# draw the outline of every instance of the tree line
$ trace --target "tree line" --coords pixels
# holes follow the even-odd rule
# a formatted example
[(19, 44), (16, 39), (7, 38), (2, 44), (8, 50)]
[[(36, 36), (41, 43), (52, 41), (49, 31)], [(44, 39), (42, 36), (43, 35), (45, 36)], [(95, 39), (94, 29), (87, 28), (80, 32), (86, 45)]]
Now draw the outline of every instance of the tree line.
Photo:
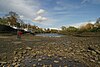
[(98, 18), (94, 24), (90, 23), (85, 24), (87, 25), (82, 25), (78, 28), (77, 28), (73, 26), (65, 27), (67, 26), (62, 26), (61, 29), (63, 29), (59, 32), (62, 34), (66, 34), (70, 33), (68, 34), (73, 33), (77, 33), (90, 32), (100, 32), (100, 18)]
[(10, 11), (9, 13), (2, 17), (0, 17), (0, 24), (5, 25), (12, 27), (16, 27), (20, 29), (27, 29), (27, 30), (32, 32), (35, 33), (57, 33), (58, 30), (53, 29), (49, 29), (48, 27), (48, 29), (44, 29), (39, 27), (35, 25), (32, 25), (28, 23), (24, 23), (24, 22), (16, 12), (14, 12)]
[(32, 25), (28, 23), (29, 24), (24, 23), (24, 22), (16, 12), (11, 12), (13, 11), (10, 12), (4, 16), (0, 18), (0, 24), (5, 25), (11, 26), (12, 27), (16, 27), (22, 29), (26, 29), (31, 31), (35, 33), (56, 33), (65, 34), (77, 32), (79, 33), (86, 32), (100, 32), (100, 18), (98, 18), (94, 24), (90, 23), (88, 23), (85, 25), (83, 25), (78, 28), (77, 28), (73, 26), (65, 27), (67, 26), (63, 26), (62, 25), (61, 30), (51, 29), (47, 28), (49, 29), (44, 29), (39, 27), (35, 25)]

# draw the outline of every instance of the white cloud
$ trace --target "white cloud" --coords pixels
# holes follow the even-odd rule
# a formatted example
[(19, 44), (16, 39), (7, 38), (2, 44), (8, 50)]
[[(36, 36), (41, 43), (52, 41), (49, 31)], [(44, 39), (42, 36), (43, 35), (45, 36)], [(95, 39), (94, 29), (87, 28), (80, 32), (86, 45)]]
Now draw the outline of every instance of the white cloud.
[(27, 0), (29, 1), (25, 0), (0, 0), (0, 12), (7, 12), (8, 14), (9, 11), (13, 11), (24, 16), (24, 17), (31, 18), (31, 20), (34, 16), (35, 9), (36, 11), (39, 7), (38, 3), (37, 5), (36, 2), (33, 0)]
[(45, 10), (43, 9), (39, 9), (41, 10), (37, 11), (37, 15), (41, 15), (41, 14), (45, 13)]
[(46, 17), (38, 16), (34, 19), (33, 20), (33, 21), (42, 22), (42, 21), (46, 21), (48, 19)]

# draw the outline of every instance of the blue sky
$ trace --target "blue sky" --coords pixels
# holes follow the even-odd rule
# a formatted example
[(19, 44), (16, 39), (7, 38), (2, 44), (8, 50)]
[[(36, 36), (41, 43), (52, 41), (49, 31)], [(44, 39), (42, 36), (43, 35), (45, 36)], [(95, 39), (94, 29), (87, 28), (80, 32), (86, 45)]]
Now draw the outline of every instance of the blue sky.
[(9, 12), (9, 11), (13, 11), (19, 14), (24, 21), (24, 22), (34, 24), (32, 25), (36, 25), (40, 27), (47, 28), (60, 28), (62, 26), (72, 26), (70, 25), (78, 26), (78, 25), (86, 23), (91, 20), (92, 23), (96, 21), (95, 20), (99, 17), (100, 17), (100, 0), (0, 0), (0, 16), (2, 16)]

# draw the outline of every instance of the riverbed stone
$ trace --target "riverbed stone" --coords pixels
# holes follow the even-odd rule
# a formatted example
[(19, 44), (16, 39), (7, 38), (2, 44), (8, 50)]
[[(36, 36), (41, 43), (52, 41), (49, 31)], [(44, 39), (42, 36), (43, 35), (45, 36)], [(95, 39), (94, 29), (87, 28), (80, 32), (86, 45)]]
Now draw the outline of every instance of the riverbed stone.
[(14, 57), (14, 61), (17, 62), (18, 61), (18, 57)]
[(18, 54), (17, 53), (17, 51), (14, 51), (14, 55)]
[(33, 64), (33, 67), (36, 67), (36, 64)]
[(41, 61), (43, 59), (39, 58), (38, 61)]
[(28, 52), (25, 50), (24, 49), (23, 54), (26, 54)]
[(55, 60), (54, 59), (54, 63), (59, 63), (59, 61)]
[(13, 67), (14, 66), (18, 63), (14, 62), (16, 63), (12, 63)]
[(96, 55), (96, 52), (94, 51), (92, 51), (92, 55)]
[(26, 47), (27, 50), (32, 50), (32, 48), (30, 47)]
[(15, 65), (15, 67), (22, 67), (20, 66), (22, 65), (19, 64)]

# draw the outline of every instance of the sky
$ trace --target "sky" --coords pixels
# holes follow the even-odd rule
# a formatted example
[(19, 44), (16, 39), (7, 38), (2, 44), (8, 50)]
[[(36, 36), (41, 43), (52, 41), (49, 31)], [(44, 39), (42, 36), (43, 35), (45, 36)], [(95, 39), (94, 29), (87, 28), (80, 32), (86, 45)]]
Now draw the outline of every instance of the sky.
[(62, 26), (78, 26), (85, 23), (89, 22), (94, 23), (99, 16), (100, 18), (100, 0), (0, 0), (0, 17), (1, 17), (10, 12), (11, 11), (16, 12), (25, 23), (30, 23), (30, 24), (38, 26), (44, 28), (60, 28)]

